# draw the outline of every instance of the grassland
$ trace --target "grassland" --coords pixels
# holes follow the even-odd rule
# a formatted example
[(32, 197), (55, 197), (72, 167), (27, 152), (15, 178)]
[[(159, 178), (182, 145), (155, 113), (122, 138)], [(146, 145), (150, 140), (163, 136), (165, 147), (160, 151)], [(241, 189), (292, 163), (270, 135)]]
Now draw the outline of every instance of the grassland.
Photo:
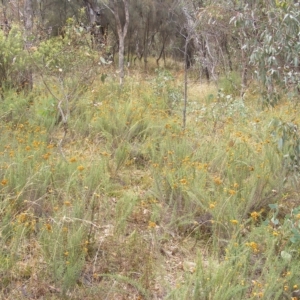
[[(250, 88), (243, 100), (230, 91), (223, 81), (224, 95), (212, 84), (189, 83), (189, 92), (186, 130), (182, 130), (182, 75), (162, 70), (146, 77), (132, 71), (121, 90), (111, 72), (102, 82), (98, 77), (88, 88), (78, 84), (74, 98), (66, 97), (66, 87), (58, 88), (54, 81), (46, 86), (37, 80), (32, 92), (18, 94), (12, 90), (5, 91), (0, 102), (0, 124), (1, 132), (0, 157), (0, 299), (216, 299), (296, 299), (299, 285), (300, 213), (298, 156), (300, 139), (297, 127), (299, 115), (296, 103), (283, 100), (276, 106), (264, 108), (254, 87)], [(63, 124), (59, 106), (68, 118)]]

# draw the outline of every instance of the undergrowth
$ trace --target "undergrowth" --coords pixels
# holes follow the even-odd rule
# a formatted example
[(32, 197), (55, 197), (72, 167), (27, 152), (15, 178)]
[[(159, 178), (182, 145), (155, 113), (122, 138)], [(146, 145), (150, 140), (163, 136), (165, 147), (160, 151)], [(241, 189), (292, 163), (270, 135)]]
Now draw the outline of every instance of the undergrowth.
[[(106, 80), (101, 81), (96, 73), (84, 88), (67, 74), (61, 75), (62, 86), (57, 87), (57, 81), (50, 72), (27, 94), (17, 93), (13, 90), (4, 91), (0, 106), (1, 141), (0, 146), (0, 274), (0, 291), (4, 298), (61, 299), (65, 297), (75, 299), (289, 299), (296, 297), (299, 281), (299, 172), (298, 168), (299, 140), (297, 125), (299, 117), (292, 103), (284, 103), (263, 111), (252, 98), (241, 100), (232, 95), (221, 95), (214, 86), (204, 86), (190, 91), (192, 100), (189, 105), (187, 129), (182, 131), (180, 82), (168, 72), (160, 71), (149, 82), (135, 76), (120, 89), (108, 69)], [(68, 117), (65, 124), (60, 118), (59, 102)]]

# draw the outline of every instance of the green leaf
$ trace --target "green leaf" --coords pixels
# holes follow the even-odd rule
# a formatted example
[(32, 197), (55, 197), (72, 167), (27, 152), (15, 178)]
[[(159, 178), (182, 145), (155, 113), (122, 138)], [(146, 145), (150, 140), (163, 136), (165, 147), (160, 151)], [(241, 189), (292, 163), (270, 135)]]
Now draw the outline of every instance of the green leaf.
[(274, 225), (278, 225), (279, 224), (279, 220), (274, 217), (272, 217), (271, 221)]
[(269, 207), (274, 210), (277, 210), (278, 208), (278, 204), (269, 204)]

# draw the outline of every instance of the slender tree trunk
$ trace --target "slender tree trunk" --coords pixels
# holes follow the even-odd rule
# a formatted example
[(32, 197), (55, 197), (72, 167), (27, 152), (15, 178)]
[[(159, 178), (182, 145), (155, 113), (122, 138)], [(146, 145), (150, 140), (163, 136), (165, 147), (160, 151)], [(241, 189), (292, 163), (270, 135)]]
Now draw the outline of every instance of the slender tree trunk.
[[(32, 0), (25, 0), (24, 3), (24, 17), (25, 37), (25, 49), (29, 51), (29, 50), (32, 45), (32, 40), (31, 42), (32, 37), (33, 21), (33, 7)], [(33, 85), (32, 70), (28, 68), (22, 76), (19, 89), (23, 89), (26, 91), (28, 91), (32, 89)]]
[(156, 60), (157, 65), (159, 68), (159, 62), (164, 53), (165, 47), (166, 38), (164, 38), (162, 47), (159, 55), (157, 59)]
[(228, 59), (229, 69), (231, 73), (233, 70), (233, 66), (231, 57), (228, 47), (227, 36), (226, 39), (224, 43), (224, 48)]
[(188, 98), (187, 100), (188, 82), (188, 61), (188, 45), (190, 41), (190, 40), (189, 36), (187, 36), (185, 41), (184, 54), (184, 92), (184, 97), (183, 116), (183, 130), (185, 130), (186, 126), (186, 116), (187, 104)]
[(120, 35), (119, 38), (119, 64), (118, 64), (120, 75), (119, 73), (120, 83), (121, 87), (123, 84), (124, 79), (125, 75), (124, 70), (124, 47), (125, 49), (124, 43), (125, 37), (122, 35)]
[(144, 65), (145, 71), (147, 71), (148, 63), (148, 47), (149, 31), (149, 18), (150, 13), (148, 13), (146, 24), (144, 36)]
[(118, 37), (119, 39), (119, 72), (120, 86), (122, 86), (124, 81), (124, 75), (125, 77), (124, 70), (124, 56), (125, 42), (125, 38), (127, 34), (129, 22), (129, 0), (122, 0), (124, 5), (125, 18), (125, 22), (124, 26), (122, 26), (118, 9), (119, 8), (119, 4), (117, 0), (114, 0), (114, 8), (115, 9), (111, 10), (114, 15), (116, 21)]
[[(33, 9), (32, 0), (24, 0), (24, 21), (25, 31), (26, 37), (30, 36), (32, 32), (33, 24)], [(28, 42), (26, 38), (26, 43)]]
[[(242, 99), (243, 99), (247, 86), (247, 78), (248, 64), (248, 60), (246, 56), (245, 49), (242, 49), (241, 53), (242, 57), (242, 73), (241, 75), (242, 79), (241, 86), (241, 90), (240, 95)], [(244, 43), (244, 37), (241, 44), (242, 46)]]

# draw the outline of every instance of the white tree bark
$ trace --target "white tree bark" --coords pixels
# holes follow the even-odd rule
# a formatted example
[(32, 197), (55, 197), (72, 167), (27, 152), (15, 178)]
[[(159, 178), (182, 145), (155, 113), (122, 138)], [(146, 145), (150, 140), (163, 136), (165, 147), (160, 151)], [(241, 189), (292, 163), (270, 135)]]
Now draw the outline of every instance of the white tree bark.
[(28, 37), (31, 34), (33, 26), (33, 9), (32, 0), (24, 0), (24, 24), (26, 32), (26, 36)]
[(122, 86), (123, 85), (125, 73), (124, 72), (124, 57), (125, 43), (125, 39), (127, 34), (129, 22), (129, 0), (122, 0), (124, 8), (125, 22), (122, 26), (120, 16), (119, 10), (120, 8), (120, 1), (116, 0), (111, 0), (112, 6), (112, 7), (109, 5), (104, 2), (106, 1), (102, 1), (102, 4), (108, 9), (109, 9), (114, 16), (116, 23), (117, 31), (119, 42), (119, 59), (118, 66), (119, 72), (120, 86)]
[(116, 0), (114, 0), (114, 6), (113, 13), (116, 21), (118, 37), (119, 39), (119, 65), (118, 63), (119, 70), (119, 74), (120, 84), (122, 87), (124, 80), (124, 75), (125, 77), (124, 70), (124, 58), (125, 42), (125, 38), (127, 34), (129, 22), (129, 4), (128, 0), (122, 0), (124, 5), (125, 21), (124, 25), (122, 26), (120, 19), (119, 10), (118, 4)]
[[(24, 0), (24, 20), (25, 36), (24, 34), (25, 42), (25, 48), (28, 52), (32, 45), (32, 39), (31, 41), (32, 36), (33, 24), (33, 5), (32, 0)], [(32, 89), (33, 85), (32, 70), (28, 69), (22, 76), (20, 84), (21, 86), (20, 88), (25, 89), (23, 90), (28, 91)]]

